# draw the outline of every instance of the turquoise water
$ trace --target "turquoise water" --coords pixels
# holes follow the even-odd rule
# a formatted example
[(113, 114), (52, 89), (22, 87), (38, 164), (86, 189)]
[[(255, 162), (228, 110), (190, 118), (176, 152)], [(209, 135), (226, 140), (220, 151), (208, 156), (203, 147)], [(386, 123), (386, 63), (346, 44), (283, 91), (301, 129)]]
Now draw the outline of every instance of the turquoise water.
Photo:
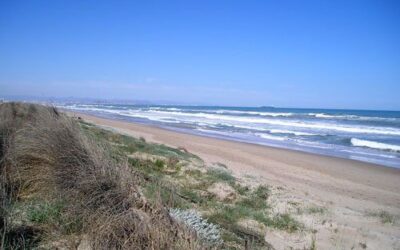
[(348, 110), (277, 108), (267, 107), (229, 107), (207, 106), (161, 106), (153, 105), (149, 106), (108, 104), (75, 104), (62, 104), (61, 107), (111, 118), (156, 125), (175, 130), (207, 136), (285, 148), (370, 162), (392, 167), (400, 168), (400, 111)]

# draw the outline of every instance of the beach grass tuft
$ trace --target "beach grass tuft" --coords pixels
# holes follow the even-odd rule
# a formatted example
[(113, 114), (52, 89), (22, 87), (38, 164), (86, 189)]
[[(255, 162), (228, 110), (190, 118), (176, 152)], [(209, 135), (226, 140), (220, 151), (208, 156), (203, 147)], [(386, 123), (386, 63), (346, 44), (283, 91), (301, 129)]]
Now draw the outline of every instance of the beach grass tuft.
[(396, 219), (396, 216), (384, 210), (379, 210), (381, 211), (368, 211), (367, 214), (368, 216), (375, 217), (379, 218), (382, 223), (385, 224), (391, 224), (395, 223)]
[(225, 182), (230, 184), (234, 184), (236, 179), (235, 178), (232, 174), (227, 171), (229, 170), (217, 168), (211, 168), (207, 170), (207, 178), (212, 182)]
[(305, 209), (305, 211), (306, 213), (311, 214), (323, 214), (327, 212), (327, 209), (325, 207), (319, 206), (310, 206)]

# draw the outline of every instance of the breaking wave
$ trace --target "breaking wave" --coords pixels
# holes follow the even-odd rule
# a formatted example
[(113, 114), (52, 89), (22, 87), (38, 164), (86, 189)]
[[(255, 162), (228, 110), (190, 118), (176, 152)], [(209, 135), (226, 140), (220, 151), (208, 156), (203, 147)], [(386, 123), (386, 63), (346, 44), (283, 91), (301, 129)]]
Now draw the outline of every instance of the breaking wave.
[(358, 147), (366, 147), (374, 149), (385, 150), (400, 152), (400, 146), (396, 145), (389, 144), (385, 143), (378, 142), (366, 140), (356, 139), (357, 138), (352, 138), (351, 140), (351, 144)]

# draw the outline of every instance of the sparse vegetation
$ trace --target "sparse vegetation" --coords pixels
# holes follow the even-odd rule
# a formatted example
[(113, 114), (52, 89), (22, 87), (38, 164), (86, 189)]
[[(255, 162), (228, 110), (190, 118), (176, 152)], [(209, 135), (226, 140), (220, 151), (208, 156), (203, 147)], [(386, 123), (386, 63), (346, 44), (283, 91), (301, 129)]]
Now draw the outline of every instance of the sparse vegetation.
[(312, 236), (310, 250), (317, 250), (316, 243), (316, 237), (314, 233)]
[[(115, 142), (115, 146), (126, 153), (137, 152), (147, 153), (152, 151), (152, 155), (166, 157), (163, 168), (155, 166), (161, 164), (149, 160), (134, 158), (130, 158), (131, 166), (143, 174), (148, 181), (143, 185), (146, 197), (152, 200), (162, 201), (164, 205), (171, 208), (190, 209), (195, 209), (203, 212), (208, 221), (221, 227), (221, 234), (224, 248), (241, 248), (246, 244), (250, 244), (255, 248), (264, 248), (269, 245), (264, 240), (264, 235), (249, 231), (238, 224), (242, 220), (251, 219), (267, 227), (293, 232), (301, 229), (302, 225), (289, 214), (272, 215), (267, 200), (270, 194), (269, 186), (260, 185), (252, 189), (239, 183), (237, 179), (230, 173), (226, 166), (222, 167), (219, 163), (217, 167), (205, 168), (204, 163), (197, 157), (192, 155), (186, 151), (181, 151), (175, 156), (175, 149), (171, 152), (167, 152), (165, 146), (157, 144), (143, 145), (128, 148), (122, 145), (137, 145), (137, 139), (114, 134), (108, 131), (102, 131), (101, 139)], [(214, 183), (225, 183), (231, 186), (239, 195), (230, 203), (217, 200), (207, 189)], [(167, 163), (172, 159), (167, 157), (173, 157), (173, 164)]]
[(366, 249), (367, 248), (367, 244), (363, 242), (360, 242), (359, 244), (362, 249)]
[(234, 184), (235, 182), (235, 177), (234, 177), (225, 169), (213, 168), (211, 168), (207, 170), (207, 174), (206, 177), (212, 182), (220, 182), (218, 181), (226, 182), (230, 184)]
[(305, 209), (306, 213), (313, 214), (323, 214), (328, 210), (324, 207), (318, 206), (311, 206)]
[[(74, 120), (63, 115), (55, 109), (36, 105), (14, 104), (9, 103), (0, 105), (1, 162), (1, 210), (3, 246), (18, 246), (29, 244), (29, 246), (51, 245), (51, 241), (66, 240), (67, 244), (77, 244), (69, 235), (85, 235), (87, 243), (95, 249), (117, 248), (166, 249), (197, 249), (202, 247), (217, 246), (225, 249), (268, 248), (269, 244), (265, 242), (263, 228), (267, 227), (293, 232), (301, 229), (302, 225), (289, 214), (272, 214), (268, 201), (270, 191), (268, 186), (259, 186), (251, 188), (240, 183), (229, 171), (226, 166), (206, 167), (201, 159), (184, 149), (174, 149), (161, 144), (148, 143), (144, 138), (134, 138), (96, 127), (80, 119)], [(230, 187), (235, 194), (229, 202), (219, 200), (208, 190), (211, 185), (224, 183)], [(208, 225), (204, 232), (181, 221), (191, 217), (196, 225)], [(244, 221), (253, 221), (261, 227), (253, 231), (240, 224)], [(187, 215), (186, 211), (197, 211), (195, 215)], [(23, 235), (19, 223), (26, 227)]]
[(285, 230), (289, 232), (294, 232), (298, 230), (303, 226), (289, 214), (287, 213), (282, 213), (284, 214), (279, 214), (274, 216), (272, 220), (270, 221), (270, 225), (278, 229)]
[(379, 218), (382, 223), (384, 224), (388, 223), (389, 224), (393, 224), (395, 221), (395, 216), (386, 211), (382, 210), (378, 211), (368, 211), (367, 214), (368, 216), (375, 217)]

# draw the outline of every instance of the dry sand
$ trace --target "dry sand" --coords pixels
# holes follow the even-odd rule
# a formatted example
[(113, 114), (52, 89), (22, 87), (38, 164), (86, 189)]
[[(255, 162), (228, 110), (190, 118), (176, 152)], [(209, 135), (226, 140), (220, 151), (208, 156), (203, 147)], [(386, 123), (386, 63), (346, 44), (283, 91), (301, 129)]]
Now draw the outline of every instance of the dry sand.
[[(147, 125), (101, 118), (89, 115), (75, 113), (75, 115), (97, 125), (136, 137), (144, 137), (147, 141), (165, 144), (174, 147), (184, 147), (190, 152), (199, 156), (209, 165), (217, 163), (225, 164), (235, 175), (247, 184), (256, 184), (263, 183), (271, 186), (272, 194), (269, 201), (276, 213), (288, 212), (304, 224), (306, 228), (300, 232), (291, 234), (275, 230), (269, 230), (266, 235), (266, 240), (272, 244), (276, 249), (302, 249), (310, 246), (313, 236), (318, 249), (400, 249), (400, 170), (356, 161), (250, 144), (198, 136), (176, 132)], [(392, 220), (388, 223), (381, 222), (384, 218)], [(375, 215), (383, 211), (387, 212), (379, 216)]]

